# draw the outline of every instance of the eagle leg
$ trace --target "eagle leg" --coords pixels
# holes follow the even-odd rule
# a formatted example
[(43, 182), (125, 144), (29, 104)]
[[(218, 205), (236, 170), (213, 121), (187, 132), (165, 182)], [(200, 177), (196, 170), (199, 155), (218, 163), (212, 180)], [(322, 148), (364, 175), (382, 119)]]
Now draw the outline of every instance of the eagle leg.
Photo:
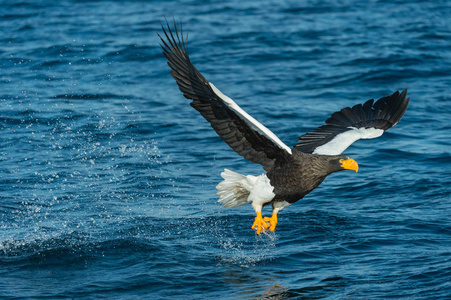
[(272, 216), (273, 217), (264, 217), (263, 221), (265, 222), (269, 222), (270, 226), (269, 229), (270, 231), (274, 231), (276, 227), (277, 223), (277, 214), (274, 210)]
[(260, 234), (262, 230), (262, 226), (264, 229), (268, 229), (269, 226), (268, 225), (263, 219), (260, 211), (257, 211), (257, 215), (253, 224), (251, 228), (254, 229), (256, 228), (257, 232), (257, 234)]

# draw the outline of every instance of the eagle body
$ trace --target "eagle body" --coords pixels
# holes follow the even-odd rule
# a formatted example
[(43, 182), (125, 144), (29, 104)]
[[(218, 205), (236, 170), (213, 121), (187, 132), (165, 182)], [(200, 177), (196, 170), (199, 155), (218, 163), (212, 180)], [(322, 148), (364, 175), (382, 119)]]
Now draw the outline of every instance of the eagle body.
[(301, 199), (321, 184), (326, 177), (331, 173), (343, 170), (339, 164), (332, 163), (340, 159), (347, 159), (345, 155), (337, 156), (324, 156), (304, 153), (295, 151), (292, 155), (276, 160), (273, 168), (267, 174), (274, 189), (275, 197), (272, 201), (286, 201), (292, 204)]
[[(407, 90), (391, 94), (376, 101), (372, 99), (352, 107), (346, 107), (332, 114), (323, 125), (301, 136), (296, 144), (290, 148), (277, 137), (274, 133), (243, 110), (230, 98), (222, 93), (217, 87), (210, 82), (194, 67), (189, 58), (182, 29), (178, 30), (174, 21), (174, 30), (167, 23), (167, 30), (162, 26), (165, 38), (159, 35), (162, 42), (161, 47), (171, 69), (170, 73), (185, 97), (192, 100), (191, 106), (202, 115), (221, 138), (237, 153), (247, 160), (261, 165), (266, 173), (257, 176), (240, 174), (226, 169), (221, 174), (224, 180), (217, 185), (218, 201), (226, 207), (235, 207), (251, 203), (257, 215), (252, 226), (259, 235), (264, 230), (274, 231), (277, 223), (277, 213), (283, 208), (296, 202), (318, 187), (329, 174), (344, 170), (358, 171), (358, 164), (352, 159), (342, 154), (351, 144), (360, 139), (368, 139), (380, 137), (384, 132), (397, 124), (406, 111), (409, 101), (406, 97)], [(261, 212), (263, 207), (272, 204), (272, 216), (263, 218)]]

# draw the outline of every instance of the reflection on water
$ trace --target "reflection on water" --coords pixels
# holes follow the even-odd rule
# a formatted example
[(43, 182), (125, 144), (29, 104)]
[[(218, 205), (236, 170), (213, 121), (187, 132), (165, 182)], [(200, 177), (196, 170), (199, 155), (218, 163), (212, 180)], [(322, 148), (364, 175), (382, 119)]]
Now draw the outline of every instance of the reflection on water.
[(236, 296), (237, 296), (241, 299), (283, 299), (287, 290), (286, 288), (276, 283), (276, 279), (270, 275), (263, 272), (259, 272), (258, 266), (254, 266), (249, 269), (244, 269), (231, 270), (221, 273), (225, 283), (231, 284), (237, 292)]

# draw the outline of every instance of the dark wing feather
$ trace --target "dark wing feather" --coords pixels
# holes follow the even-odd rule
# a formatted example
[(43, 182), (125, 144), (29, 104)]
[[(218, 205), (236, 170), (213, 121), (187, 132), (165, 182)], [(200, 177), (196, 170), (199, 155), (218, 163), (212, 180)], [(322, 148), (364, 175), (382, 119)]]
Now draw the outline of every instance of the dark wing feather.
[[(307, 133), (300, 137), (293, 149), (306, 153), (314, 153), (316, 149), (331, 142), (340, 134), (356, 129), (379, 129), (385, 131), (396, 125), (404, 114), (407, 108), (410, 98), (406, 98), (407, 90), (403, 90), (402, 93), (396, 92), (391, 95), (381, 98), (373, 104), (374, 100), (369, 100), (362, 104), (355, 105), (351, 108), (347, 107), (337, 112), (334, 112), (326, 121), (326, 125), (321, 126), (315, 130)], [(344, 150), (358, 138), (347, 141), (342, 141), (344, 144), (349, 143)], [(346, 139), (346, 134), (341, 136)]]
[(216, 132), (233, 150), (246, 159), (252, 162), (260, 164), (268, 171), (272, 168), (274, 161), (277, 157), (291, 153), (291, 149), (284, 144), (269, 130), (246, 113), (232, 100), (223, 94), (207, 80), (203, 76), (194, 66), (191, 62), (187, 53), (186, 42), (183, 38), (183, 33), (179, 34), (174, 21), (174, 33), (167, 23), (167, 30), (162, 26), (166, 40), (159, 35), (162, 42), (163, 53), (168, 60), (168, 64), (171, 69), (170, 73), (177, 83), (181, 91), (186, 98), (192, 99), (191, 106), (197, 110), (211, 125)]

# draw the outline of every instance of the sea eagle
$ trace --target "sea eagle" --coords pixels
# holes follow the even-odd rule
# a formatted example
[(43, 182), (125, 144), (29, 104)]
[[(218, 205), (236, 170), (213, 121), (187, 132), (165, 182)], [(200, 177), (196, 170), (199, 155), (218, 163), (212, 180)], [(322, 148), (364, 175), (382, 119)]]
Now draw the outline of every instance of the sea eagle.
[[(296, 144), (291, 149), (272, 132), (239, 107), (233, 100), (225, 95), (199, 72), (190, 61), (187, 50), (187, 40), (174, 22), (174, 30), (167, 23), (167, 30), (162, 26), (165, 39), (158, 34), (162, 42), (161, 47), (171, 69), (170, 73), (185, 97), (192, 100), (191, 105), (208, 121), (219, 136), (236, 152), (249, 161), (262, 165), (266, 173), (259, 176), (243, 175), (226, 169), (221, 174), (224, 180), (217, 185), (217, 194), (221, 197), (218, 201), (226, 207), (237, 207), (251, 202), (256, 214), (255, 220), (251, 228), (258, 234), (265, 230), (274, 231), (277, 223), (277, 214), (281, 209), (298, 201), (317, 187), (329, 174), (347, 169), (358, 172), (358, 165), (355, 160), (340, 154), (358, 139), (369, 139), (378, 137), (398, 123), (404, 114), (408, 105), (407, 90), (398, 91), (375, 102), (371, 99), (362, 104), (344, 108), (332, 114), (322, 126), (301, 136)], [(261, 213), (262, 207), (272, 204), (272, 216), (263, 218)]]

